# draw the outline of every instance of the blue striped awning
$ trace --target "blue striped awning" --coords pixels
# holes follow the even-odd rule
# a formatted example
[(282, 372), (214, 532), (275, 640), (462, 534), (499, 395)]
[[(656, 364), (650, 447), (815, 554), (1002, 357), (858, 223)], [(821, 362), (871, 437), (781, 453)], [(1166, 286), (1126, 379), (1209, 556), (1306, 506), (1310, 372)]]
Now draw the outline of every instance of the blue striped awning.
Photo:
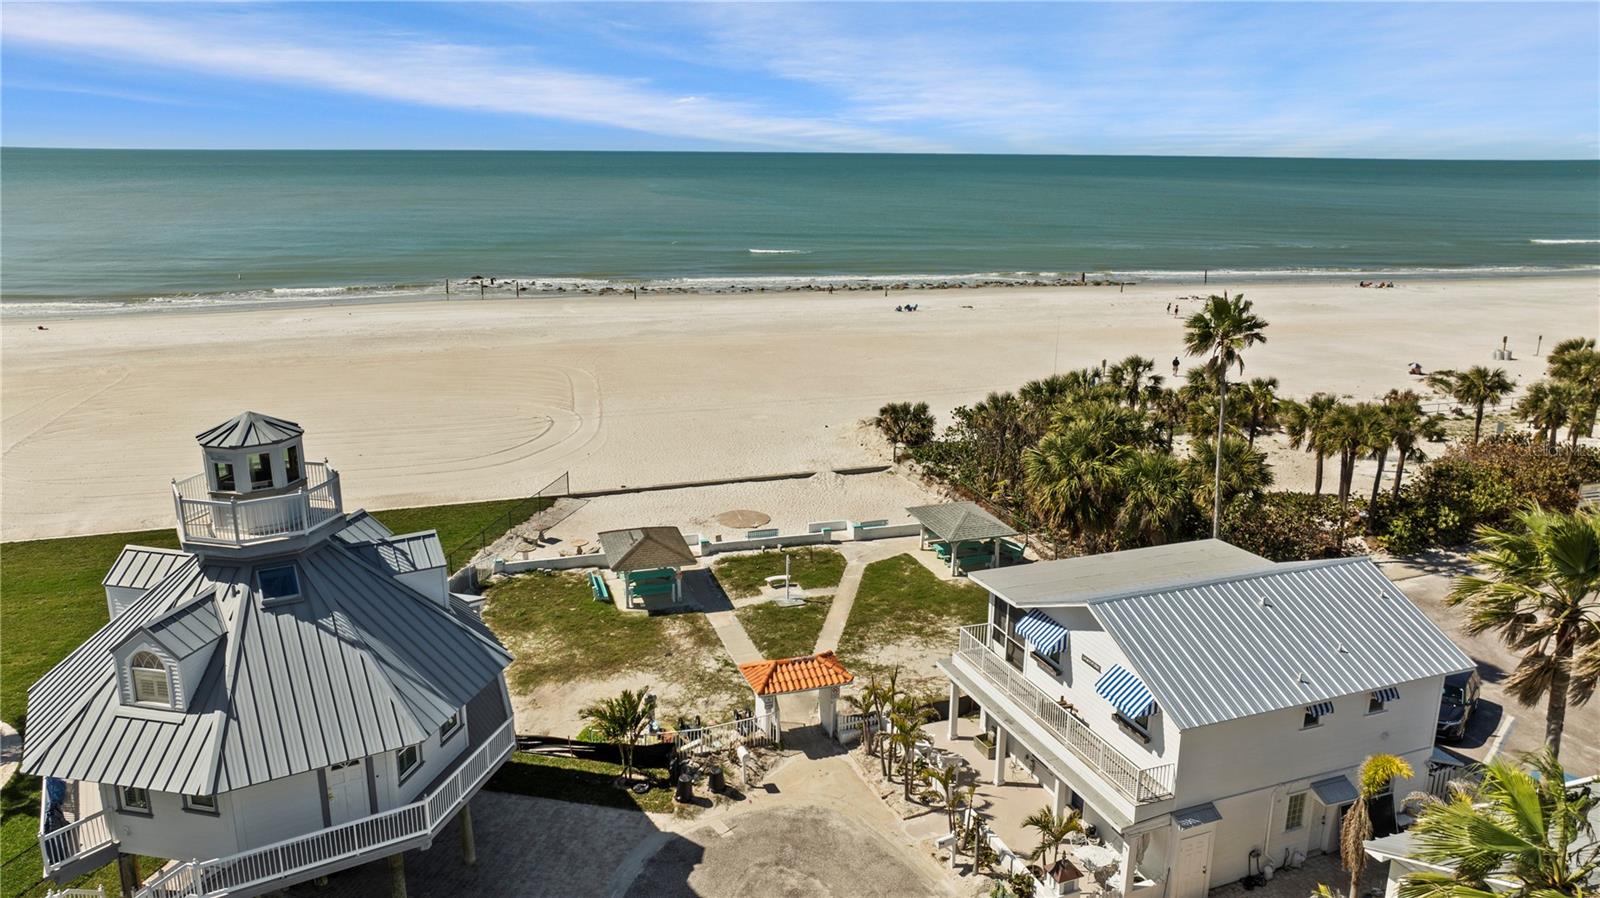
[(1306, 706), (1305, 710), (1307, 714), (1318, 717), (1331, 715), (1334, 711), (1334, 707), (1331, 701), (1322, 701)]
[(1381, 702), (1392, 702), (1398, 700), (1399, 694), (1397, 687), (1385, 687), (1374, 691), (1370, 694), (1374, 700)]
[(1155, 699), (1148, 689), (1136, 675), (1119, 665), (1113, 664), (1095, 683), (1095, 692), (1106, 700), (1124, 717), (1131, 720), (1147, 716), (1155, 710)]
[(1037, 610), (1032, 610), (1015, 625), (1015, 632), (1017, 636), (1027, 641), (1038, 654), (1045, 656), (1053, 656), (1063, 647), (1067, 640), (1068, 630), (1049, 616)]

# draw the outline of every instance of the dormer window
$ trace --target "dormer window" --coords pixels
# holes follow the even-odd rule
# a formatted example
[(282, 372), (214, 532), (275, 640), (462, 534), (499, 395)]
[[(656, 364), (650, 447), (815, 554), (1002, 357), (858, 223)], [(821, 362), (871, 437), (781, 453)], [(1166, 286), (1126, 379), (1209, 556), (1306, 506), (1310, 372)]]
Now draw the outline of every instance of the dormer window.
[(286, 480), (291, 483), (301, 479), (302, 475), (301, 468), (299, 446), (291, 445), (285, 448), (285, 471)]
[(234, 470), (234, 466), (230, 463), (218, 461), (213, 461), (214, 480), (216, 484), (215, 489), (219, 491), (236, 491), (236, 480)]
[(273, 486), (273, 480), (269, 453), (263, 452), (248, 455), (248, 462), (252, 489), (265, 489)]
[(260, 569), (256, 575), (261, 593), (263, 605), (269, 605), (288, 602), (299, 598), (301, 593), (296, 568), (290, 565)]
[(167, 666), (154, 653), (142, 651), (133, 655), (129, 662), (130, 674), (136, 703), (171, 707), (171, 679)]

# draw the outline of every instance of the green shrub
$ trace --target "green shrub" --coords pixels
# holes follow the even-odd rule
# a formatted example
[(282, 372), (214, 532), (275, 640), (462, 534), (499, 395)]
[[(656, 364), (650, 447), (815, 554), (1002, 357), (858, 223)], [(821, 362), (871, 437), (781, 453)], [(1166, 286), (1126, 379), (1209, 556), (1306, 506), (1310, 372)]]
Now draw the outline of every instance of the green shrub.
[(1417, 477), (1405, 485), (1398, 500), (1385, 493), (1377, 506), (1385, 549), (1394, 554), (1409, 554), (1436, 547), (1451, 547), (1469, 542), (1478, 525), (1505, 526), (1514, 512), (1533, 501), (1550, 510), (1566, 512), (1576, 508), (1578, 484), (1600, 480), (1600, 452), (1588, 447), (1550, 452), (1523, 433), (1490, 437), (1475, 446), (1457, 446), (1421, 468)]
[[(1292, 492), (1270, 492), (1256, 498), (1244, 495), (1238, 496), (1225, 507), (1222, 524), (1223, 537), (1230, 543), (1274, 561), (1288, 561), (1333, 558), (1349, 554), (1339, 537), (1339, 504), (1336, 497)], [(1353, 503), (1345, 522), (1346, 535), (1359, 533), (1356, 507)]]

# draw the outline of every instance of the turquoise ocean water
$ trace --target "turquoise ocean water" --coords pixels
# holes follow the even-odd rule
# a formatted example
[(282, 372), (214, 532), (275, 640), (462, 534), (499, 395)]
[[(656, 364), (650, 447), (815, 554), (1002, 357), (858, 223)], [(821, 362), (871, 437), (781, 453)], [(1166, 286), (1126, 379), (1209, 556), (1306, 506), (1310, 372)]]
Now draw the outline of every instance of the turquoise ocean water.
[(8, 306), (182, 298), (315, 296), (357, 287), (405, 292), (476, 274), (560, 283), (615, 281), (694, 286), (1004, 277), (1027, 279), (1103, 274), (1138, 280), (1187, 277), (1204, 269), (1276, 277), (1536, 274), (1600, 268), (1600, 162), (1474, 162), (1213, 158), (513, 152), (298, 152), (42, 150), (0, 150), (0, 297)]

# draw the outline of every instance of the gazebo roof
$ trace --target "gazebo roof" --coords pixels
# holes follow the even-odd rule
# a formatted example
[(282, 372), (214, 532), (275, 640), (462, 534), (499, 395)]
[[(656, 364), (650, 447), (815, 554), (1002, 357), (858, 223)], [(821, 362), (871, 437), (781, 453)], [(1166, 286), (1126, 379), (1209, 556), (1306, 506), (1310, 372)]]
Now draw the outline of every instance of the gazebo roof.
[(974, 502), (963, 501), (907, 508), (907, 512), (941, 539), (950, 542), (982, 540), (1015, 535), (1017, 531), (984, 510)]
[(696, 561), (679, 529), (672, 526), (655, 526), (602, 532), (598, 535), (610, 569), (616, 572), (642, 571), (670, 567), (676, 568), (695, 565)]
[(776, 660), (766, 660), (743, 664), (738, 668), (757, 696), (767, 696), (815, 690), (826, 687), (847, 685), (855, 678), (842, 664), (831, 650), (816, 654)]
[(246, 411), (197, 435), (196, 440), (203, 448), (224, 449), (235, 449), (275, 444), (302, 435), (304, 431), (297, 423), (251, 411)]

